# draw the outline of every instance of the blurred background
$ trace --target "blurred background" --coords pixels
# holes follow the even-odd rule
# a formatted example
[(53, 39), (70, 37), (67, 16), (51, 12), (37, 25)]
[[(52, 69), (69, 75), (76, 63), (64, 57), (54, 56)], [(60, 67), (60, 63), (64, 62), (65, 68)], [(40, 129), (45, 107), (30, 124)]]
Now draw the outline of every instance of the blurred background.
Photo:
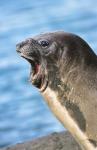
[(63, 30), (67, 32), (72, 32), (79, 35), (86, 40), (97, 54), (97, 0), (15, 0), (17, 1), (11, 0), (0, 0), (0, 148), (15, 144), (15, 143), (33, 139), (40, 136), (46, 135), (52, 132), (56, 132), (64, 130), (62, 126), (56, 119), (49, 110), (43, 99), (37, 89), (32, 86), (28, 81), (29, 71), (29, 65), (26, 61), (19, 57), (16, 51), (15, 44), (27, 38), (39, 33), (44, 32), (58, 30)]

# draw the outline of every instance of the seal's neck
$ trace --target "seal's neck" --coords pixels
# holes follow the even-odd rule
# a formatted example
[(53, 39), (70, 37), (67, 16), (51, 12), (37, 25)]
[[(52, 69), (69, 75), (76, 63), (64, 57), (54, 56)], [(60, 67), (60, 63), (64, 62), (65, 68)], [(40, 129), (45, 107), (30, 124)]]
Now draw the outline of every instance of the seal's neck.
[(78, 140), (78, 142), (82, 148), (84, 150), (93, 150), (95, 149), (92, 145), (88, 140), (88, 138), (85, 134), (85, 133), (82, 132), (75, 121), (73, 119), (68, 112), (66, 108), (61, 105), (60, 100), (57, 95), (58, 94), (53, 91), (48, 87), (42, 94), (45, 99), (46, 102), (52, 111), (55, 115), (60, 121), (63, 125), (64, 126), (70, 131), (73, 136), (73, 138), (74, 136), (77, 142)]

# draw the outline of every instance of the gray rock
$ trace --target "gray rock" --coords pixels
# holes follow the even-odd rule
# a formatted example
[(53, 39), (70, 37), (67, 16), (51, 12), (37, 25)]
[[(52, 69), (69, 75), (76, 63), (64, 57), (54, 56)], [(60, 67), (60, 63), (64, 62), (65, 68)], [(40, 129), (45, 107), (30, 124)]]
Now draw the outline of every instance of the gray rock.
[(81, 150), (78, 145), (74, 139), (69, 133), (70, 132), (62, 132), (60, 133), (53, 133), (50, 135), (39, 138), (34, 140), (19, 144), (14, 145), (16, 146), (9, 147), (5, 149), (2, 150)]

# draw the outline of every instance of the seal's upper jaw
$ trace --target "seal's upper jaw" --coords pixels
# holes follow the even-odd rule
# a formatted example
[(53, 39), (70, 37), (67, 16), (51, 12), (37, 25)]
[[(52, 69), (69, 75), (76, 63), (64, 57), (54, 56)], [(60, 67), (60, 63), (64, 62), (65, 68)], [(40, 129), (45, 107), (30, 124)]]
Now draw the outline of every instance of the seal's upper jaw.
[(17, 51), (19, 54), (20, 52), (20, 56), (26, 59), (31, 65), (31, 74), (33, 69), (33, 76), (37, 74), (39, 70), (39, 67), (40, 65), (38, 60), (35, 60), (37, 59), (29, 55), (30, 54), (25, 51), (27, 51), (24, 47), (23, 49), (24, 45), (24, 42), (20, 43), (16, 45)]

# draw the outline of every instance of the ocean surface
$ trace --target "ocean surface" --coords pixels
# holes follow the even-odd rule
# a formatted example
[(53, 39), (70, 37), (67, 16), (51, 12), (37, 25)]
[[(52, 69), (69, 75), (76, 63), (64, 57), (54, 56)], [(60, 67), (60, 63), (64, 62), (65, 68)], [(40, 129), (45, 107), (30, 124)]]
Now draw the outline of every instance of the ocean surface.
[(97, 0), (15, 0), (17, 1), (11, 0), (0, 0), (0, 148), (15, 144), (41, 136), (46, 135), (50, 133), (65, 130), (62, 126), (52, 114), (47, 106), (44, 101), (37, 89), (32, 86), (28, 81), (29, 75), (29, 65), (26, 61), (19, 57), (16, 51), (15, 44), (27, 38), (39, 33), (43, 32), (59, 30), (63, 30), (67, 32), (71, 32), (77, 34), (86, 40), (95, 52), (97, 54)]

